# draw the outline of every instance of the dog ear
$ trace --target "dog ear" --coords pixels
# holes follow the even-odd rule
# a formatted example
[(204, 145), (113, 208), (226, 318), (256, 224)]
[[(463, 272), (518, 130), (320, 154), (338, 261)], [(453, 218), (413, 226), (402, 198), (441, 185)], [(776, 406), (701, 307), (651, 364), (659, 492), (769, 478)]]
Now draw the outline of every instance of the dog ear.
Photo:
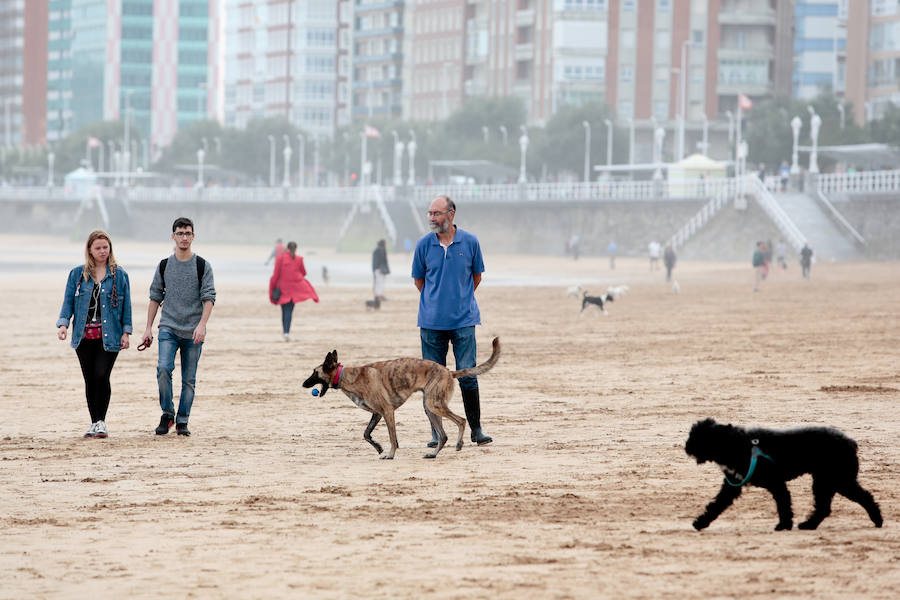
[(328, 352), (323, 362), (323, 368), (327, 371), (332, 369), (337, 362), (336, 360), (336, 356), (335, 352)]

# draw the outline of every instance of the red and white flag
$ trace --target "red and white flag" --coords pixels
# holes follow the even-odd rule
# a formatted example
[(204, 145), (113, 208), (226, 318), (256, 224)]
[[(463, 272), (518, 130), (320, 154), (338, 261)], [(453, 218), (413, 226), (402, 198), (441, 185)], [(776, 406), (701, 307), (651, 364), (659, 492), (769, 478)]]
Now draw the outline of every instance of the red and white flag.
[(100, 140), (96, 137), (90, 136), (87, 141), (87, 143), (88, 147), (92, 148), (99, 147), (101, 144)]
[(743, 110), (748, 110), (752, 109), (753, 104), (752, 100), (748, 97), (741, 93), (739, 96), (739, 107)]
[(373, 138), (380, 138), (380, 133), (378, 129), (367, 124), (364, 129), (364, 133), (366, 137)]

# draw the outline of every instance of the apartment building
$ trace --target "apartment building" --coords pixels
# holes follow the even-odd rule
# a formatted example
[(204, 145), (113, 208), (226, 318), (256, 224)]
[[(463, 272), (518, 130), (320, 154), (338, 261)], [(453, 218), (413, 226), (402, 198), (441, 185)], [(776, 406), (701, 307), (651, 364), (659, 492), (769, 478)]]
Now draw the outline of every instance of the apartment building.
[(466, 29), (467, 17), (474, 16), (477, 4), (461, 0), (439, 0), (435, 1), (407, 0), (404, 13), (404, 30), (403, 55), (408, 58), (403, 63), (402, 113), (404, 118), (415, 120), (442, 120), (461, 107), (464, 101), (464, 78), (466, 71)]
[(393, 118), (400, 118), (403, 113), (403, 81), (405, 18), (404, 14), (406, 2), (402, 0), (357, 0), (353, 8), (353, 42), (351, 96), (351, 113), (354, 120), (375, 116)]
[(46, 133), (47, 22), (48, 0), (0, 0), (0, 130), (2, 134), (0, 145), (6, 148), (44, 144)]
[(890, 104), (900, 105), (900, 0), (852, 0), (847, 6), (846, 89), (845, 98), (854, 106), (854, 118), (860, 126), (869, 120), (879, 118)]
[(128, 113), (132, 131), (138, 131), (143, 139), (149, 139), (154, 156), (170, 142), (179, 128), (198, 119), (217, 118), (217, 99), (221, 84), (221, 62), (217, 53), (221, 36), (219, 2), (204, 0), (50, 0), (48, 27), (47, 140), (59, 140), (80, 127), (96, 121), (124, 119)]
[(831, 91), (836, 95), (843, 95), (845, 87), (846, 12), (848, 0), (833, 1), (811, 0), (796, 0), (795, 8), (793, 83), (793, 97), (810, 100), (824, 91)]
[(243, 128), (251, 119), (282, 116), (302, 129), (315, 135), (331, 135), (335, 125), (335, 91), (337, 74), (338, 24), (339, 4), (338, 0), (319, 0), (312, 2), (293, 0), (268, 0), (264, 3), (244, 0), (228, 0), (226, 7), (225, 46), (224, 122), (228, 126)]

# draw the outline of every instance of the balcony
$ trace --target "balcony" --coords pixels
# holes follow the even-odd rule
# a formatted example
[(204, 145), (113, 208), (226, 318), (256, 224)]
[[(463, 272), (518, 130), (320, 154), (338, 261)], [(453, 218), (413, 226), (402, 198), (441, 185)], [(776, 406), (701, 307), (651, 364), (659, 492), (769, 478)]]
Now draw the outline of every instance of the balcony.
[(736, 96), (741, 93), (748, 96), (759, 96), (772, 95), (774, 92), (774, 85), (770, 82), (755, 83), (743, 82), (719, 82), (716, 87), (716, 93), (720, 96)]
[(386, 0), (382, 2), (370, 3), (363, 4), (358, 1), (355, 4), (354, 10), (357, 15), (367, 14), (373, 12), (397, 8), (402, 8), (404, 4), (403, 0)]
[(515, 58), (518, 62), (518, 60), (529, 60), (533, 59), (534, 55), (534, 47), (533, 43), (529, 42), (527, 43), (517, 43), (515, 47)]
[(354, 31), (354, 37), (359, 38), (367, 38), (385, 36), (402, 36), (405, 29), (401, 26), (397, 26), (395, 27), (391, 27), (374, 29), (358, 30)]
[(717, 54), (719, 60), (744, 60), (748, 59), (769, 60), (775, 60), (775, 54), (774, 47), (769, 45), (760, 46), (740, 48), (720, 46)]
[(395, 53), (389, 53), (377, 55), (357, 56), (355, 59), (355, 63), (360, 64), (368, 64), (386, 62), (402, 62), (403, 57), (402, 53), (397, 52)]
[(520, 26), (533, 25), (535, 18), (535, 9), (526, 9), (524, 10), (517, 10), (515, 16), (515, 22), (516, 26)]
[(718, 21), (720, 25), (773, 26), (777, 25), (777, 16), (774, 9), (754, 7), (740, 10), (722, 9), (718, 16)]

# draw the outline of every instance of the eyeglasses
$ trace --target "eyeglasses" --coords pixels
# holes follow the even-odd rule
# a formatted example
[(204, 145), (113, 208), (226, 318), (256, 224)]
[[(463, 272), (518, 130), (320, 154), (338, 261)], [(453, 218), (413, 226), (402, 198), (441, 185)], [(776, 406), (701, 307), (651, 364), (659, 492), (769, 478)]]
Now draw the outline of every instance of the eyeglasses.
[(427, 213), (426, 213), (429, 218), (433, 217), (437, 217), (444, 214), (448, 214), (452, 210), (449, 210), (445, 211), (427, 211)]
[(188, 238), (194, 236), (193, 232), (174, 232), (173, 234), (174, 236)]

